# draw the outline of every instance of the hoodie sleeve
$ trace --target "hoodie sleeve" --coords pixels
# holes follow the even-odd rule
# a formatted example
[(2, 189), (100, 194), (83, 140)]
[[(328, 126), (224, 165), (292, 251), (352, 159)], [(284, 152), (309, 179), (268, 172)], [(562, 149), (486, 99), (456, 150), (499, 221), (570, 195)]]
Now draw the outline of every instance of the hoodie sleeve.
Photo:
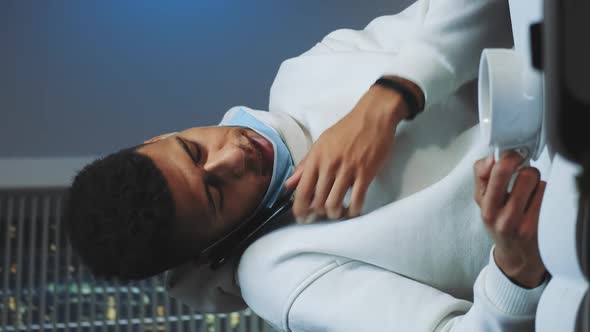
[(345, 30), (337, 30), (327, 36), (320, 44), (333, 50), (345, 44), (353, 48), (379, 52), (388, 51), (392, 52), (391, 65), (382, 73), (386, 75), (395, 75), (414, 82), (422, 89), (426, 99), (426, 107), (443, 100), (467, 82), (477, 77), (481, 52), (485, 48), (512, 48), (512, 37), (508, 1), (504, 0), (419, 0), (397, 15), (384, 16), (373, 20), (363, 31)]
[[(340, 332), (359, 331), (473, 332), (519, 332), (534, 331), (535, 310), (547, 282), (534, 289), (524, 289), (512, 283), (499, 269), (492, 258), (487, 266), (482, 269), (474, 285), (474, 303), (451, 296), (435, 288), (367, 263), (321, 254), (307, 253), (292, 257), (273, 267), (261, 263), (256, 266), (255, 278), (249, 278), (246, 266), (241, 266), (240, 279), (245, 300), (255, 312), (280, 331), (336, 331)], [(298, 278), (297, 284), (288, 281), (302, 271), (307, 271), (305, 278)], [(280, 285), (273, 288), (269, 285)]]
[(474, 286), (474, 303), (470, 310), (464, 314), (458, 313), (446, 316), (436, 331), (446, 332), (454, 331), (534, 331), (536, 309), (542, 294), (548, 282), (548, 278), (536, 288), (526, 289), (512, 283), (502, 272), (494, 261), (492, 248), (489, 264), (483, 269), (478, 277)]

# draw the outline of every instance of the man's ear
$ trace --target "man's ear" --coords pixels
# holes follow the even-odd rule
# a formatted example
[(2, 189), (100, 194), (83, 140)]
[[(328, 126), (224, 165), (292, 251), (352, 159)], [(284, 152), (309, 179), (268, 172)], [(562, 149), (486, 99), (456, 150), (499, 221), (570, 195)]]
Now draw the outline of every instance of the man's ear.
[(156, 142), (160, 140), (165, 139), (178, 133), (176, 132), (172, 132), (174, 133), (169, 133), (160, 135), (149, 139), (145, 141), (144, 140), (144, 144), (147, 144)]

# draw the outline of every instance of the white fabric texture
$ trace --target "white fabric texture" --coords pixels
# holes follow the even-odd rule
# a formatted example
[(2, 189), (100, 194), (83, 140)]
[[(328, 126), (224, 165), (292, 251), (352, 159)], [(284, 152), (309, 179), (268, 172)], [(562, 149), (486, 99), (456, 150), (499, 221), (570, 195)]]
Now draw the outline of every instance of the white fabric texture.
[[(396, 142), (382, 170), (369, 187), (362, 216), (351, 220), (307, 225), (293, 225), (264, 236), (249, 247), (240, 260), (238, 274), (239, 287), (221, 282), (234, 277), (215, 272), (196, 269), (170, 272), (178, 282), (167, 285), (172, 295), (188, 303), (200, 296), (196, 309), (207, 311), (232, 311), (242, 303), (220, 295), (224, 293), (242, 297), (254, 311), (282, 331), (526, 331), (532, 320), (530, 309), (536, 306), (537, 296), (522, 296), (518, 308), (500, 301), (497, 293), (517, 295), (525, 291), (512, 284), (490, 261), (491, 242), (480, 219), (480, 213), (472, 198), (473, 162), (487, 153), (479, 140), (475, 85), (469, 83), (476, 75), (482, 47), (512, 47), (507, 1), (459, 0), (419, 0), (400, 14), (377, 18), (361, 31), (339, 30), (330, 34), (309, 51), (282, 64), (270, 91), (269, 117), (278, 126), (301, 133), (282, 137), (306, 136), (306, 142), (287, 142), (288, 147), (299, 144), (307, 146), (350, 111), (375, 80), (386, 73), (402, 76), (418, 84), (427, 96), (427, 108), (414, 121), (401, 123), (396, 132)], [(299, 126), (281, 126), (286, 115)], [(213, 272), (209, 278), (196, 276)]]

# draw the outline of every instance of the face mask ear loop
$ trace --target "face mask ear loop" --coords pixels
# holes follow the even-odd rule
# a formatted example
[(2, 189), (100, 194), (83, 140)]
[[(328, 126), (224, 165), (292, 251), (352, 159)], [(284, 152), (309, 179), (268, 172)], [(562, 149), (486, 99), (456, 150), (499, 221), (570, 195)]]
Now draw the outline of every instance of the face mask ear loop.
[(284, 214), (291, 211), (293, 192), (289, 191), (272, 208), (264, 209), (243, 223), (219, 240), (202, 251), (195, 259), (195, 265), (209, 264), (210, 268), (214, 270), (220, 267), (230, 258), (237, 254), (239, 254), (258, 238), (267, 232), (272, 230), (279, 226), (273, 223)]

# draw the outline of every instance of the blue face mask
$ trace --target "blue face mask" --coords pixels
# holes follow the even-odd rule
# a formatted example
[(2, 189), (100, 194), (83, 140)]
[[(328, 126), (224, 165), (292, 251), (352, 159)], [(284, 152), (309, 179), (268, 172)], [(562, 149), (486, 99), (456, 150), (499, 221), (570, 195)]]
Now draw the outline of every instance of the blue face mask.
[(274, 151), (273, 171), (269, 186), (259, 208), (271, 208), (281, 196), (286, 181), (292, 174), (294, 170), (294, 164), (290, 152), (277, 131), (273, 128), (267, 125), (248, 112), (242, 106), (234, 110), (230, 110), (231, 114), (223, 119), (219, 126), (234, 126), (245, 127), (253, 130), (268, 140), (272, 144)]

